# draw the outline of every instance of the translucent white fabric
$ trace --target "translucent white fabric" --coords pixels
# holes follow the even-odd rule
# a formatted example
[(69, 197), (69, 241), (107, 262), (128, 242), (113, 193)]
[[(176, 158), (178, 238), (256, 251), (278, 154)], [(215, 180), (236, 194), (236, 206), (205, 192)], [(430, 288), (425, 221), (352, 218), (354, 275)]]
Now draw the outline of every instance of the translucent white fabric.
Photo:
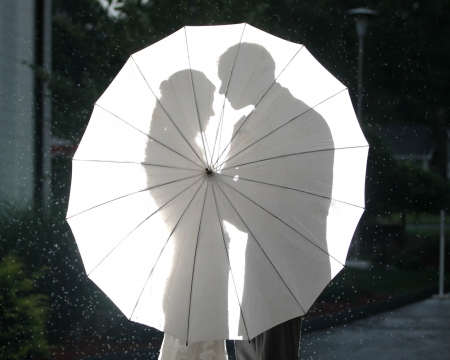
[(360, 128), (346, 87), (317, 62), (304, 46), (282, 40), (246, 24), (183, 28), (159, 42), (132, 55), (96, 104), (88, 126), (73, 160), (72, 185), (67, 218), (76, 239), (87, 274), (111, 299), (130, 320), (154, 327), (185, 343), (229, 339), (249, 339), (282, 322), (305, 314), (328, 283), (343, 267), (354, 230), (364, 210), (364, 189), (368, 145)]
[(205, 341), (186, 344), (187, 343), (165, 333), (163, 343), (162, 343), (158, 360), (228, 360), (228, 357), (224, 340), (214, 341)]

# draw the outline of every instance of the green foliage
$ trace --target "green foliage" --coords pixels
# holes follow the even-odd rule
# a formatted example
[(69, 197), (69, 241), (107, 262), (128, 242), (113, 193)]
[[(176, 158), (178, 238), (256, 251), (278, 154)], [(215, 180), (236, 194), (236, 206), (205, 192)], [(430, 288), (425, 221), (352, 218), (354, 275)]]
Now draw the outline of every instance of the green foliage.
[(46, 256), (42, 256), (49, 250), (48, 244), (49, 244), (48, 238), (49, 230), (40, 213), (35, 209), (30, 208), (25, 210), (20, 210), (0, 204), (2, 211), (0, 218), (0, 254), (9, 254), (20, 259), (23, 264), (29, 273), (40, 271), (43, 266), (47, 264)]
[(59, 136), (78, 141), (86, 125), (94, 103), (112, 79), (114, 73), (119, 70), (124, 61), (125, 57), (120, 51), (120, 43), (117, 38), (119, 34), (119, 29), (115, 21), (109, 18), (98, 2), (94, 0), (81, 0), (74, 2), (70, 2), (62, 1), (54, 1), (53, 40), (55, 48), (53, 55), (53, 72), (51, 77), (50, 86), (53, 93), (52, 106), (52, 133)]
[(51, 349), (45, 336), (46, 332), (45, 325), (47, 316), (50, 310), (46, 296), (36, 293), (34, 285), (37, 277), (42, 276), (41, 272), (28, 275), (18, 257), (7, 255), (0, 262), (0, 352), (2, 355), (2, 359), (48, 358)]
[(366, 138), (371, 146), (369, 153), (367, 169), (366, 182), (367, 212), (366, 217), (375, 217), (392, 213), (405, 211), (416, 212), (435, 212), (439, 209), (448, 209), (450, 202), (450, 183), (438, 175), (430, 171), (424, 171), (415, 167), (398, 163), (386, 149), (384, 145), (372, 129), (369, 127), (365, 129)]
[[(435, 271), (425, 271), (389, 270), (376, 267), (369, 269), (359, 269), (351, 268), (343, 269), (330, 283), (321, 294), (317, 301), (334, 302), (350, 302), (355, 300), (359, 296), (373, 297), (374, 295), (395, 296), (409, 294), (431, 289), (438, 287), (438, 273)], [(446, 285), (450, 285), (450, 280), (446, 280)]]
[[(88, 332), (89, 340), (97, 339), (97, 347), (108, 350), (110, 346), (118, 346), (124, 351), (129, 350), (135, 345), (120, 345), (121, 343), (133, 344), (137, 342), (141, 344), (160, 343), (162, 339), (156, 330), (129, 321), (96, 285), (86, 277), (77, 246), (67, 223), (63, 221), (66, 205), (62, 196), (54, 207), (54, 217), (44, 220), (35, 209), (20, 210), (0, 205), (0, 254), (6, 254), (20, 265), (23, 276), (33, 280), (33, 294), (44, 294), (46, 304), (53, 310), (46, 313), (43, 330), (49, 343), (56, 348), (57, 344), (61, 347), (56, 351), (64, 359), (62, 348), (69, 349), (83, 358), (83, 351), (94, 348), (92, 344), (80, 347), (84, 335)], [(26, 299), (28, 295), (26, 292), (17, 292), (17, 299)], [(1, 286), (0, 294), (3, 294), (6, 287)], [(0, 278), (5, 272), (0, 267)], [(39, 295), (41, 304), (44, 304), (42, 295)], [(19, 343), (29, 345), (26, 339)], [(4, 326), (1, 318), (0, 326)], [(35, 360), (39, 355), (33, 355)], [(0, 308), (4, 304), (0, 302)], [(107, 342), (104, 336), (108, 336)]]
[[(392, 264), (400, 269), (411, 270), (438, 269), (440, 252), (440, 229), (427, 229), (419, 229), (409, 230), (406, 235), (405, 246), (400, 252), (392, 256)], [(450, 234), (447, 230), (445, 248), (448, 249), (450, 245)], [(450, 260), (450, 252), (446, 250), (445, 257), (445, 263), (448, 264)]]
[[(60, 295), (65, 292), (60, 286), (71, 286), (73, 295), (78, 295), (76, 291), (80, 273), (81, 262), (78, 262), (76, 245), (72, 237), (68, 237), (69, 230), (67, 225), (57, 218), (44, 219), (39, 211), (32, 208), (24, 210), (9, 208), (0, 217), (0, 253), (5, 254), (17, 260), (23, 269), (23, 273), (34, 279), (34, 287), (37, 292), (46, 295), (48, 299), (48, 303), (57, 312), (49, 312), (47, 318), (48, 324), (52, 324), (46, 331), (50, 341), (54, 340), (55, 336), (61, 336), (61, 330), (69, 319), (78, 317), (81, 310), (75, 312), (71, 305), (75, 300)], [(66, 315), (62, 318), (59, 313), (62, 306)]]

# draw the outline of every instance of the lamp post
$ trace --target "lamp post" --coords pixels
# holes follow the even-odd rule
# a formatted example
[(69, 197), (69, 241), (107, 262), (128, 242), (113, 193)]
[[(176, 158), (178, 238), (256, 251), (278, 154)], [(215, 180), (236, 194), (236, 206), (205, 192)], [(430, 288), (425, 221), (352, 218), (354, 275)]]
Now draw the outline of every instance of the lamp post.
[(362, 94), (363, 86), (362, 82), (363, 74), (363, 50), (364, 38), (367, 32), (368, 21), (371, 17), (375, 17), (379, 12), (365, 8), (355, 8), (357, 9), (348, 10), (347, 13), (354, 16), (356, 24), (356, 28), (358, 39), (358, 86), (357, 97), (358, 101), (357, 106), (357, 116), (359, 121), (362, 122)]

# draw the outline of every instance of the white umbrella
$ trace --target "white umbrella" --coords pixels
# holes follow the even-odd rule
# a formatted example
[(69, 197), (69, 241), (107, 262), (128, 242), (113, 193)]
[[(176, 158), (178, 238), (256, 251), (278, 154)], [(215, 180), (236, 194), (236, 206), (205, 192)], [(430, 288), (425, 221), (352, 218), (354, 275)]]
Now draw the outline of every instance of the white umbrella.
[(342, 269), (354, 230), (364, 209), (364, 184), (368, 145), (360, 129), (346, 88), (318, 63), (302, 45), (285, 41), (245, 24), (221, 26), (185, 27), (157, 43), (133, 54), (95, 105), (89, 124), (73, 160), (72, 184), (67, 218), (76, 239), (87, 274), (110, 298), (130, 320), (151, 326), (189, 342), (225, 339), (249, 339), (278, 324), (306, 313), (326, 285)]

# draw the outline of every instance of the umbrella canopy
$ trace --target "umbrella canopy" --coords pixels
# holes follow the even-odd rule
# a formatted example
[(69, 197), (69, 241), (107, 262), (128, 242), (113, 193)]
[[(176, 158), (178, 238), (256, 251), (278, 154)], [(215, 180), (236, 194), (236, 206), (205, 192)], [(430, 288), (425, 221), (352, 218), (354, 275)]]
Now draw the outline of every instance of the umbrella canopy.
[(188, 342), (225, 339), (249, 339), (278, 324), (306, 313), (326, 285), (343, 268), (351, 239), (364, 208), (364, 184), (368, 145), (360, 129), (346, 88), (315, 60), (303, 45), (287, 42), (246, 24), (221, 26), (185, 27), (157, 43), (133, 54), (95, 105), (90, 121), (73, 160), (72, 184), (67, 218), (75, 237), (87, 274), (110, 298), (130, 320), (154, 327)]

